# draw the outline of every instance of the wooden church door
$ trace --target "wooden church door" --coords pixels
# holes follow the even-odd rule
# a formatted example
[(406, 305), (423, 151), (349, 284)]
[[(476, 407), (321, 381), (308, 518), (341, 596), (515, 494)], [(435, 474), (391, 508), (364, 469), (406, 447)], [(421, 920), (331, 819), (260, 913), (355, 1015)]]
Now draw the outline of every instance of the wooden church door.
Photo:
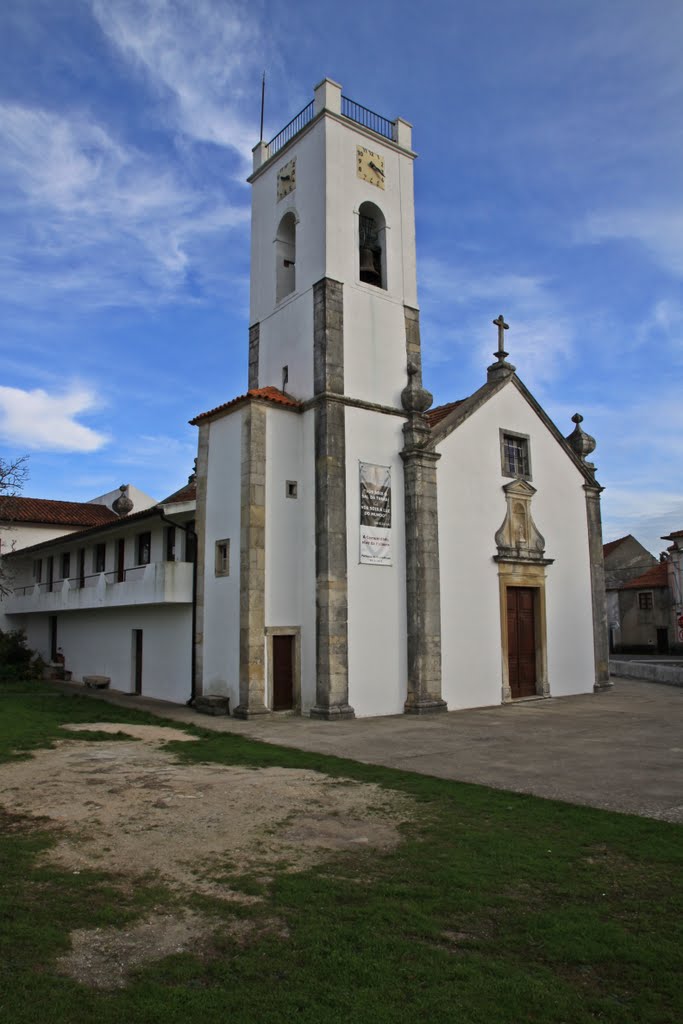
[(280, 635), (272, 635), (272, 648), (273, 668), (272, 672), (273, 688), (273, 698), (272, 707), (274, 711), (292, 710), (294, 701), (294, 690), (293, 686), (294, 676), (293, 656), (294, 652), (294, 635)]
[(512, 698), (536, 696), (536, 643), (534, 613), (534, 588), (508, 587), (507, 592), (508, 660), (510, 690)]

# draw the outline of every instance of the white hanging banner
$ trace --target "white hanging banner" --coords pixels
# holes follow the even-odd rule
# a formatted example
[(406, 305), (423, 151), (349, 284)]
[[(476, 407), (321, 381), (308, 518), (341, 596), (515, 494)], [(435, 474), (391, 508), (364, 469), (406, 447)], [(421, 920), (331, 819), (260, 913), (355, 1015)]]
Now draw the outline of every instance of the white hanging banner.
[(384, 565), (392, 565), (391, 538), (391, 468), (361, 462), (359, 466), (360, 472), (360, 563)]

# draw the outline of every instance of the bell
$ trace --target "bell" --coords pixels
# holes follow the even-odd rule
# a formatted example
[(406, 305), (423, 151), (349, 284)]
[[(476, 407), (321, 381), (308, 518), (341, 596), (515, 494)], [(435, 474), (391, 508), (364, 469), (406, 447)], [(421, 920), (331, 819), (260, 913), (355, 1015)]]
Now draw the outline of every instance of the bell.
[(360, 247), (360, 281), (381, 287), (381, 278), (376, 268), (373, 250), (368, 247)]

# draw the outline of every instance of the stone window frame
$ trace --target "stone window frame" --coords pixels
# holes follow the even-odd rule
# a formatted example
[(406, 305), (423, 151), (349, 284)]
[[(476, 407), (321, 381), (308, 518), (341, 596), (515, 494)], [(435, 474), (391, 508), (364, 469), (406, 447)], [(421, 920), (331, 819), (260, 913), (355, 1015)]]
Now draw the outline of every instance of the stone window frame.
[[(530, 435), (503, 428), (499, 428), (499, 440), (501, 464), (501, 472), (504, 477), (511, 479), (521, 479), (530, 481), (533, 480), (531, 454), (531, 440)], [(526, 451), (527, 473), (516, 473), (510, 472), (506, 465), (505, 448), (505, 440), (508, 437), (523, 441), (526, 447)]]
[(215, 558), (214, 571), (216, 577), (226, 577), (230, 575), (230, 538), (224, 538), (215, 541)]
[(638, 607), (639, 611), (653, 611), (654, 607), (654, 594), (652, 590), (644, 590), (638, 592)]

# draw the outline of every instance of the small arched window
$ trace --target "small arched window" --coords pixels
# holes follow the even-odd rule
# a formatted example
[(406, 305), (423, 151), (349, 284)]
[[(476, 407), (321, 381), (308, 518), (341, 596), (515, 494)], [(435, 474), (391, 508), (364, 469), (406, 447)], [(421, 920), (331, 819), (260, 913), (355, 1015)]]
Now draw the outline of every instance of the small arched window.
[(359, 209), (359, 275), (362, 282), (381, 288), (386, 289), (386, 257), (385, 234), (386, 222), (381, 210), (374, 204), (370, 202), (364, 202)]
[(276, 238), (276, 302), (280, 301), (295, 290), (296, 282), (295, 274), (296, 252), (296, 219), (294, 213), (290, 211), (283, 216), (278, 227)]

